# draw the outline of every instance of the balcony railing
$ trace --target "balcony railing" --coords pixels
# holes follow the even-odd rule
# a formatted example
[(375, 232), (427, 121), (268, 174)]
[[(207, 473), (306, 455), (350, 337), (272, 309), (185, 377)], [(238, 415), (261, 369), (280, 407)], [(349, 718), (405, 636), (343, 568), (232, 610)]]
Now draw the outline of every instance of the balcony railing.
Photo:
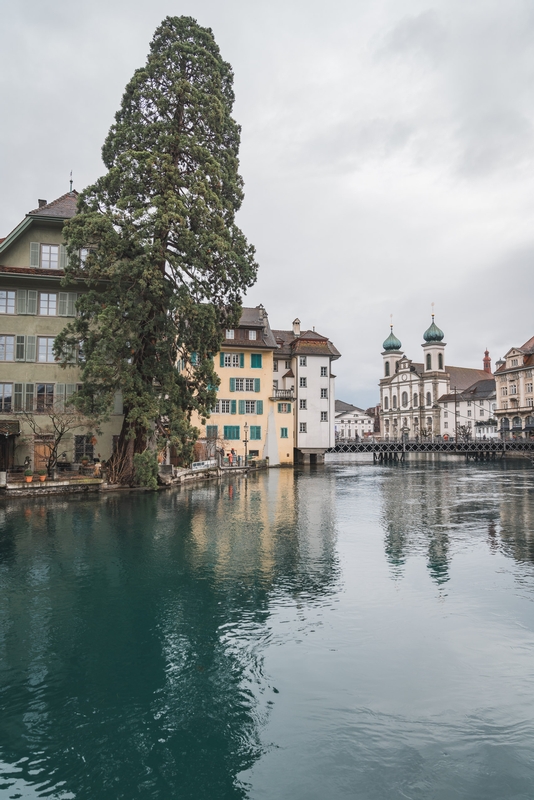
[(273, 391), (271, 397), (272, 400), (281, 400), (290, 401), (294, 400), (294, 389), (274, 389), (273, 387)]

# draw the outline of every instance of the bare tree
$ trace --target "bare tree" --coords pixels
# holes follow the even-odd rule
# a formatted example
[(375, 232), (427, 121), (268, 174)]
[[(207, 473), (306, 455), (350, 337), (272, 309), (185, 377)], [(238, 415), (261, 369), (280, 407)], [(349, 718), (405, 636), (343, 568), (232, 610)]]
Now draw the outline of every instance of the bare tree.
[(45, 462), (48, 475), (51, 475), (57, 464), (62, 443), (67, 435), (76, 430), (82, 431), (86, 434), (90, 432), (93, 426), (90, 420), (78, 411), (75, 407), (63, 402), (59, 402), (43, 410), (43, 414), (26, 411), (20, 412), (21, 417), (27, 424), (33, 434), (32, 441), (39, 441), (45, 451)]

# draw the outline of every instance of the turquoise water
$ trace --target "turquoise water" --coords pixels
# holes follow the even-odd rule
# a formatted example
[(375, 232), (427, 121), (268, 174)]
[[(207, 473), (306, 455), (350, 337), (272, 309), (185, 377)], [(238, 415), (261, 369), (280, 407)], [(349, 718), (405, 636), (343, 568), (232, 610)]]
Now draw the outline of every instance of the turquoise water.
[(308, 471), (275, 470), (249, 478), (159, 493), (7, 504), (0, 508), (0, 798), (159, 799), (424, 800), (504, 800), (534, 797), (534, 468), (527, 462), (480, 465), (414, 462), (390, 467), (345, 464)]

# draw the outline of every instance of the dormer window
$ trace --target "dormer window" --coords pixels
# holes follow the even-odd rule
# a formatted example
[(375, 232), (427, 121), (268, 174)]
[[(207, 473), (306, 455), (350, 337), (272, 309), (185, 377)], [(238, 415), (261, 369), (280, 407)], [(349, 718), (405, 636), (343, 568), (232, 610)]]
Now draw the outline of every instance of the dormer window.
[(235, 337), (235, 330), (233, 329), (226, 329), (226, 339), (232, 339), (232, 341)]
[(248, 336), (249, 340), (256, 340), (257, 338), (257, 334), (256, 330), (249, 330), (248, 332)]
[(516, 358), (511, 360), (511, 366), (513, 367), (517, 367), (518, 365), (518, 359)]

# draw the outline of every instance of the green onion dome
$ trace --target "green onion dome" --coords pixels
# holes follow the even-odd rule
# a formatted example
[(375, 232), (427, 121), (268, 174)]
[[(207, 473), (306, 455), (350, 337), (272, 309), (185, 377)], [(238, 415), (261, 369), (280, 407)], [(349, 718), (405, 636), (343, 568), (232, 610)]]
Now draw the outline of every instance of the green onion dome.
[(427, 343), (432, 342), (441, 342), (444, 337), (444, 332), (435, 324), (434, 320), (434, 316), (432, 313), (432, 322), (429, 328), (424, 332), (423, 337)]
[(400, 350), (401, 346), (402, 346), (400, 341), (393, 333), (393, 327), (391, 324), (391, 330), (389, 335), (383, 344), (384, 351), (396, 351)]

